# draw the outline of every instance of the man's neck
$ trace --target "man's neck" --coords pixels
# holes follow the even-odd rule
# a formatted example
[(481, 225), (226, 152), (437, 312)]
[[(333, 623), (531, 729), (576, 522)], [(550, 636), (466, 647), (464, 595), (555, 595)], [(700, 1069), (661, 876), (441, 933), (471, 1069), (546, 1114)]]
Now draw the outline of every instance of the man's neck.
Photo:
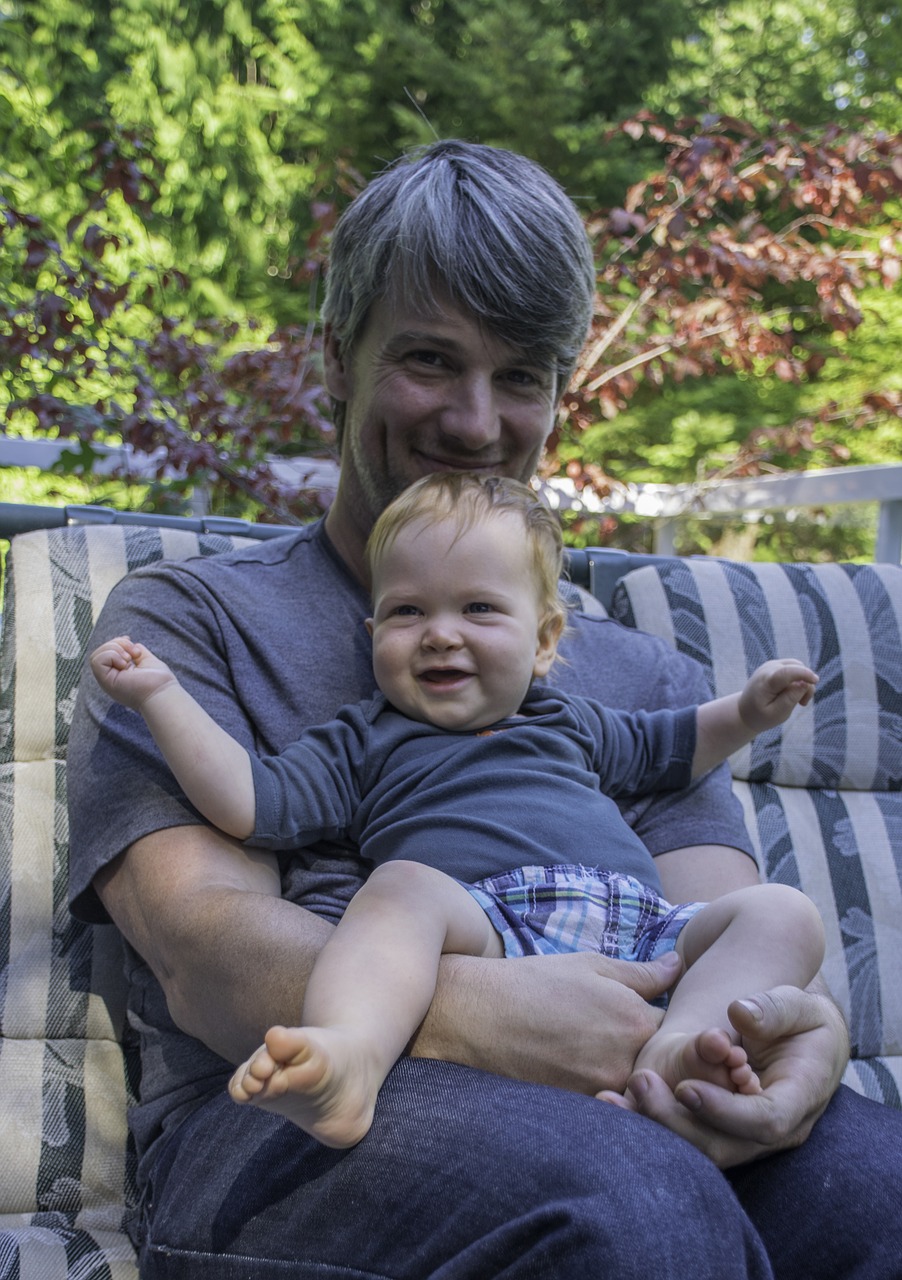
[(368, 591), (371, 584), (365, 561), (365, 537), (350, 516), (339, 491), (325, 518), (324, 527), (327, 535), (334, 549), (344, 563), (348, 571), (355, 580)]

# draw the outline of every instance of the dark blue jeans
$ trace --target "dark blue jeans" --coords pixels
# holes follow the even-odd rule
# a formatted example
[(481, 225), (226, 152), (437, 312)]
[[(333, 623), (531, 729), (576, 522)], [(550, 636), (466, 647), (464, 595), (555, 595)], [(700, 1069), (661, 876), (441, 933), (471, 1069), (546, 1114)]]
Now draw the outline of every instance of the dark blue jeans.
[(402, 1060), (385, 1083), (372, 1132), (354, 1150), (327, 1150), (286, 1122), (218, 1095), (193, 1114), (165, 1141), (148, 1186), (141, 1259), (142, 1280), (443, 1280), (645, 1280), (739, 1280), (743, 1277), (830, 1280), (835, 1277), (888, 1280), (902, 1271), (902, 1115), (841, 1090), (806, 1146), (724, 1176), (692, 1147), (651, 1121), (575, 1094), (519, 1083), (441, 1062)]

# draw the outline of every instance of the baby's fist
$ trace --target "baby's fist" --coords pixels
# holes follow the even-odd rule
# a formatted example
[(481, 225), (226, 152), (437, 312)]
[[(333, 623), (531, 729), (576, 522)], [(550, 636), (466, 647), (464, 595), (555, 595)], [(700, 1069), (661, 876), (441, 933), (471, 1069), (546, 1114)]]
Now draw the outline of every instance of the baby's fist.
[(754, 671), (740, 697), (739, 711), (744, 723), (756, 733), (783, 723), (797, 706), (805, 706), (811, 701), (819, 677), (810, 669), (797, 659), (776, 659), (763, 664)]

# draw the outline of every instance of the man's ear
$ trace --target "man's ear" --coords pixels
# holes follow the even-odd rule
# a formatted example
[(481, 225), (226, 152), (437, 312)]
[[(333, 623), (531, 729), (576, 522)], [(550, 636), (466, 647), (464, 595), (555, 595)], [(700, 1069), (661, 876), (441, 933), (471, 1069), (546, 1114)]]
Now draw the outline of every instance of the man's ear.
[(327, 324), (324, 328), (323, 360), (324, 364), (324, 379), (328, 392), (335, 400), (346, 401), (349, 397), (348, 373), (342, 347), (331, 325)]

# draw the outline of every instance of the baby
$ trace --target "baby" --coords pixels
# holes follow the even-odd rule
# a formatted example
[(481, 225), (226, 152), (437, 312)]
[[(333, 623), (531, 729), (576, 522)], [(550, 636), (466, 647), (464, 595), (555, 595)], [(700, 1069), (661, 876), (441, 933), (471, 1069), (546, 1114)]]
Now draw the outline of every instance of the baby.
[(787, 885), (758, 885), (703, 903), (672, 906), (661, 898), (652, 857), (623, 819), (613, 797), (682, 788), (812, 698), (817, 676), (795, 659), (771, 661), (757, 669), (741, 692), (690, 708), (629, 715), (545, 685), (567, 620), (558, 589), (563, 550), (557, 521), (524, 484), (502, 478), (455, 473), (431, 476), (410, 487), (382, 513), (367, 544), (374, 614), (368, 621), (378, 693), (366, 703), (343, 708), (332, 723), (307, 731), (278, 756), (257, 758), (218, 727), (158, 657), (125, 636), (106, 642), (90, 657), (94, 675), (113, 699), (141, 713), (186, 796), (207, 820), (238, 840), (285, 851), (335, 837), (356, 842), (370, 874), (319, 956), (307, 986), (300, 1027), (271, 1027), (262, 1046), (233, 1074), (231, 1097), (283, 1114), (328, 1146), (345, 1147), (360, 1142), (370, 1127), (380, 1087), (430, 1006), (442, 953), (505, 958), (592, 949), (617, 958), (647, 960), (674, 949), (684, 964), (660, 1026), (640, 1052), (635, 1066), (653, 1069), (670, 1084), (700, 1078), (746, 1094), (760, 1091), (759, 1081), (725, 1014), (730, 1001), (752, 990), (809, 983), (821, 965), (825, 934), (814, 904)]

